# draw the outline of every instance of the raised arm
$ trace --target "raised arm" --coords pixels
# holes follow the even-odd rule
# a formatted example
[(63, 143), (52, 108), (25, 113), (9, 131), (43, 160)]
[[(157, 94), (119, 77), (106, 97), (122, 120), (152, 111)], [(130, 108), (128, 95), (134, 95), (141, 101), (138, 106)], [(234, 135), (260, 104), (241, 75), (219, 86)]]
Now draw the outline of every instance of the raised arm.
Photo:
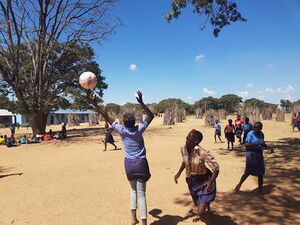
[(105, 120), (107, 122), (111, 125), (112, 125), (112, 124), (115, 120), (111, 117), (109, 116), (107, 112), (103, 107), (98, 105), (96, 101), (96, 95), (94, 94), (92, 94), (90, 98), (91, 98), (91, 101), (90, 101), (94, 107), (96, 112), (100, 113), (101, 115)]
[(137, 96), (136, 98), (138, 102), (142, 107), (146, 113), (147, 114), (147, 118), (145, 119), (148, 123), (149, 124), (150, 124), (154, 117), (153, 113), (150, 110), (147, 106), (147, 105), (144, 104), (142, 97), (142, 93), (139, 91), (137, 91)]

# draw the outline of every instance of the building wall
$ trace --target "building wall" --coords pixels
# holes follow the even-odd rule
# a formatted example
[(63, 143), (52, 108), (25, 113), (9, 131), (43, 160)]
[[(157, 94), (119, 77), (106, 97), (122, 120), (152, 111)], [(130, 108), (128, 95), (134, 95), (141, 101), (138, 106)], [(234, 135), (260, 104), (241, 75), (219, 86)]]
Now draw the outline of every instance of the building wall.
[(13, 123), (14, 121), (13, 120), (13, 116), (0, 116), (0, 124), (5, 125), (3, 126), (7, 127)]

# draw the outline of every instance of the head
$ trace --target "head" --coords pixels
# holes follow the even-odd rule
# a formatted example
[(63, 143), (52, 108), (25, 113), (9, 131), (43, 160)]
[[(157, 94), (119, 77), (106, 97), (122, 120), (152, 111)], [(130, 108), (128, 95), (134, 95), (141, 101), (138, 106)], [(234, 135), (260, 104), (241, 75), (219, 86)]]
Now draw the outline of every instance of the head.
[(231, 120), (233, 119), (229, 119), (228, 122), (230, 125), (231, 125), (233, 121)]
[(188, 147), (193, 148), (196, 146), (202, 141), (203, 137), (203, 136), (201, 132), (195, 129), (192, 129), (189, 133), (187, 137), (186, 138), (186, 143)]
[(297, 116), (296, 112), (295, 114), (294, 112), (293, 116)]
[(249, 118), (247, 116), (245, 119), (245, 123), (249, 123)]
[(53, 132), (51, 128), (49, 131), (49, 133), (52, 133)]
[(125, 127), (130, 128), (134, 127), (135, 125), (135, 118), (134, 114), (130, 113), (125, 113), (123, 116), (123, 122)]
[(241, 115), (238, 114), (237, 116), (237, 120), (240, 120), (241, 119)]
[(219, 123), (219, 120), (215, 120), (215, 123)]
[(298, 116), (300, 116), (300, 112), (298, 112)]
[(0, 138), (3, 138), (3, 135), (1, 135)]
[(61, 122), (63, 123), (60, 125), (65, 126), (66, 125), (65, 122)]
[(26, 138), (26, 135), (24, 135), (23, 138)]
[(259, 133), (262, 129), (263, 128), (263, 124), (260, 122), (255, 122), (253, 126), (253, 129), (255, 133)]

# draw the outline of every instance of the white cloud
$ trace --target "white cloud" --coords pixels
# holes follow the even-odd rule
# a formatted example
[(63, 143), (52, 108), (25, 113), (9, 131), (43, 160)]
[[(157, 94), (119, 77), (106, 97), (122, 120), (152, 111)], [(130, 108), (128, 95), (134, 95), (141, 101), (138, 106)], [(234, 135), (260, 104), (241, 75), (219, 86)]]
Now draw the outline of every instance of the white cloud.
[(286, 99), (290, 100), (291, 102), (294, 98), (290, 95), (286, 95), (285, 98)]
[(190, 96), (188, 96), (187, 99), (191, 100), (193, 98)]
[(238, 92), (237, 95), (243, 98), (247, 98), (249, 96), (249, 92), (247, 91), (240, 91), (242, 92)]
[(295, 88), (291, 85), (289, 85), (285, 88), (279, 88), (278, 87), (277, 92), (284, 93), (289, 93), (295, 90)]
[(272, 64), (268, 64), (265, 66), (269, 69), (273, 69), (274, 67), (274, 65)]
[(255, 84), (250, 83), (245, 86), (249, 88), (254, 87), (254, 85)]
[(135, 64), (130, 64), (129, 69), (133, 71), (135, 71), (137, 69), (137, 65)]
[(276, 91), (274, 89), (270, 88), (266, 88), (264, 91), (264, 92), (269, 93), (274, 93)]
[(216, 93), (217, 92), (213, 90), (209, 90), (208, 88), (203, 88), (202, 91), (207, 95), (215, 95)]
[(203, 61), (204, 57), (205, 57), (204, 54), (200, 54), (196, 56), (195, 59), (195, 60), (199, 62), (202, 61)]

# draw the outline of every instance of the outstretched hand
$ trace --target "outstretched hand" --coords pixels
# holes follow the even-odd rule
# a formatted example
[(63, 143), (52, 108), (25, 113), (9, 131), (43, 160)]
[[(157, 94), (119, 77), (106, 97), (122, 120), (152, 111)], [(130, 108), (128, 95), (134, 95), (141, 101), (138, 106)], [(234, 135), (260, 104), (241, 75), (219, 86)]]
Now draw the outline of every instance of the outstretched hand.
[(136, 94), (137, 94), (136, 98), (139, 104), (142, 104), (143, 102), (142, 96), (142, 92), (138, 90)]

